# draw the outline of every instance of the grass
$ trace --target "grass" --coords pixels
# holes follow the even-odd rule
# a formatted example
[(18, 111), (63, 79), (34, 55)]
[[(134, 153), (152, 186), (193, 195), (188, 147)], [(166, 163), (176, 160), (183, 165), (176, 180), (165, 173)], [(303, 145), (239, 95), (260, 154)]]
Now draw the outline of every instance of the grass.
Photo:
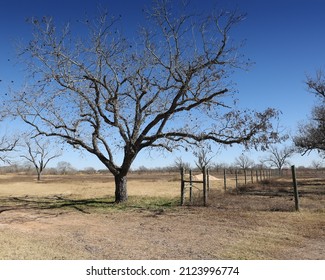
[(110, 196), (102, 198), (75, 199), (58, 196), (53, 197), (24, 197), (20, 198), (16, 197), (0, 199), (1, 206), (0, 209), (0, 213), (6, 211), (22, 209), (47, 210), (53, 209), (62, 210), (77, 210), (88, 214), (92, 212), (100, 213), (111, 211), (126, 211), (138, 209), (141, 210), (157, 211), (159, 210), (163, 211), (175, 207), (179, 204), (179, 198), (155, 197), (146, 197), (130, 196), (127, 202), (118, 204), (114, 203), (114, 197)]

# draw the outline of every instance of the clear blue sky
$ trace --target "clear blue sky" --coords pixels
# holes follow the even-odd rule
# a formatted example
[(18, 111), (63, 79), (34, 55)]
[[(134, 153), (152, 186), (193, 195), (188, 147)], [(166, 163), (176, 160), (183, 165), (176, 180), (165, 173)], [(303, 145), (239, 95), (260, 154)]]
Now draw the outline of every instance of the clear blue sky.
[[(247, 19), (236, 28), (232, 34), (235, 41), (247, 40), (242, 50), (244, 54), (256, 63), (249, 72), (239, 72), (234, 77), (239, 92), (237, 96), (241, 106), (262, 110), (267, 107), (274, 107), (282, 110), (281, 125), (294, 135), (299, 122), (307, 118), (316, 99), (306, 91), (304, 81), (306, 74), (314, 74), (315, 70), (325, 66), (325, 38), (324, 34), (325, 24), (325, 0), (269, 0), (265, 1), (251, 0), (230, 0), (226, 1), (194, 0), (193, 4), (199, 8), (210, 9), (217, 3), (221, 7), (232, 8), (237, 7), (241, 11), (247, 14)], [(142, 9), (144, 5), (150, 5), (151, 1), (147, 0), (134, 1), (128, 0), (114, 1), (110, 0), (104, 1), (82, 0), (77, 1), (61, 0), (52, 1), (40, 0), (19, 1), (13, 0), (0, 2), (0, 95), (8, 93), (8, 87), (19, 88), (23, 79), (21, 70), (22, 66), (16, 64), (15, 41), (22, 40), (27, 41), (30, 36), (30, 26), (25, 22), (26, 18), (34, 16), (53, 16), (56, 22), (72, 21), (72, 24), (86, 15), (93, 16), (97, 13), (98, 3), (117, 16), (121, 14), (127, 32), (134, 30), (142, 20)], [(165, 153), (166, 157), (159, 156), (158, 162), (156, 153), (149, 154), (144, 151), (135, 162), (134, 167), (143, 165), (150, 166), (156, 166), (167, 165), (173, 162), (175, 157), (180, 155), (184, 156), (185, 160), (191, 161), (190, 153), (179, 152), (172, 155)], [(86, 153), (82, 156), (75, 152), (67, 152), (60, 160), (70, 161), (75, 167), (82, 168), (88, 166), (99, 168), (103, 167), (95, 157), (89, 157)], [(241, 147), (227, 148), (215, 157), (215, 161), (232, 163), (242, 151)], [(318, 158), (314, 153), (309, 156), (296, 156), (290, 161), (297, 165), (310, 165), (311, 159)], [(248, 155), (257, 160), (265, 154), (252, 152)], [(10, 129), (10, 125), (3, 125), (1, 129)]]

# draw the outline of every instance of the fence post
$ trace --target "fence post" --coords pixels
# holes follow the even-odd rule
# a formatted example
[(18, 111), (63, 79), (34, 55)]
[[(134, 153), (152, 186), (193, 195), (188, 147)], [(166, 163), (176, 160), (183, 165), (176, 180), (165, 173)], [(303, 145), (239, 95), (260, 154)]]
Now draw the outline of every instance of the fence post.
[(209, 170), (207, 167), (206, 171), (207, 179), (207, 190), (208, 194), (210, 190), (210, 182), (209, 177), (210, 173), (209, 175)]
[(235, 180), (236, 186), (235, 184), (236, 190), (237, 195), (238, 193), (238, 172), (236, 168), (235, 173)]
[(180, 201), (181, 205), (182, 206), (183, 206), (185, 202), (185, 188), (184, 175), (185, 171), (184, 168), (181, 168), (181, 203)]
[(226, 192), (227, 185), (226, 182), (226, 169), (224, 169), (224, 192)]
[(245, 181), (245, 186), (247, 183), (247, 178), (246, 169), (244, 169), (244, 173)]
[(256, 172), (256, 182), (258, 182), (258, 170), (256, 170), (255, 174)]
[(207, 178), (206, 167), (203, 167), (203, 200), (204, 206), (207, 206), (207, 194), (208, 196), (207, 191)]
[(295, 210), (298, 211), (299, 211), (299, 197), (297, 184), (296, 177), (295, 166), (293, 166), (295, 165), (291, 166), (292, 175), (293, 183), (294, 192), (295, 204)]
[(192, 185), (192, 171), (190, 168), (189, 173), (190, 179), (189, 177), (190, 183), (190, 194), (189, 192), (190, 198), (190, 202), (192, 205), (193, 201), (193, 192), (192, 188), (193, 190)]
[(251, 183), (255, 183), (253, 181), (253, 170), (251, 168)]

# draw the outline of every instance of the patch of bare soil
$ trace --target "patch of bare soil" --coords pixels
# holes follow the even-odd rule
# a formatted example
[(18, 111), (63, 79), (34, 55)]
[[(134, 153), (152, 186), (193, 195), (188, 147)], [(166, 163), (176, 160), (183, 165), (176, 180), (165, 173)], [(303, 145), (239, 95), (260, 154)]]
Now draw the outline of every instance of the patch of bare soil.
[(247, 211), (221, 211), (215, 208), (191, 207), (184, 207), (171, 210), (160, 209), (153, 211), (139, 209), (131, 211), (118, 211), (86, 214), (77, 211), (21, 210), (6, 211), (1, 213), (0, 233), (1, 259), (325, 259), (325, 243), (324, 236), (325, 224), (324, 213), (265, 212)]

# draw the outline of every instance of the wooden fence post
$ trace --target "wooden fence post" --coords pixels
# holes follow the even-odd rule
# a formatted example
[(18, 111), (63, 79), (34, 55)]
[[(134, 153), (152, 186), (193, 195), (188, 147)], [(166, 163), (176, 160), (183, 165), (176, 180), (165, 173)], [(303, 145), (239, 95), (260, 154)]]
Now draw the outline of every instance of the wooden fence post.
[(190, 200), (191, 205), (193, 202), (193, 195), (192, 180), (192, 170), (189, 170), (189, 174), (190, 178), (189, 177), (190, 183), (190, 194), (189, 192)]
[(291, 167), (293, 182), (294, 193), (295, 203), (295, 210), (298, 211), (299, 211), (299, 197), (297, 184), (296, 177), (295, 167), (294, 165), (292, 166)]
[(207, 200), (208, 196), (207, 189), (207, 178), (206, 167), (203, 167), (203, 200), (204, 206), (207, 206)]
[(182, 206), (183, 206), (185, 202), (185, 188), (184, 175), (185, 171), (184, 168), (181, 168), (181, 203), (180, 201), (181, 205)]
[(236, 186), (235, 184), (236, 190), (237, 195), (238, 193), (238, 172), (236, 168), (235, 173), (235, 180)]
[(224, 169), (224, 191), (225, 193), (227, 188), (226, 177), (226, 169)]
[(207, 167), (206, 171), (207, 181), (207, 190), (208, 194), (210, 190), (210, 182), (209, 177), (210, 173), (209, 175), (209, 170)]

